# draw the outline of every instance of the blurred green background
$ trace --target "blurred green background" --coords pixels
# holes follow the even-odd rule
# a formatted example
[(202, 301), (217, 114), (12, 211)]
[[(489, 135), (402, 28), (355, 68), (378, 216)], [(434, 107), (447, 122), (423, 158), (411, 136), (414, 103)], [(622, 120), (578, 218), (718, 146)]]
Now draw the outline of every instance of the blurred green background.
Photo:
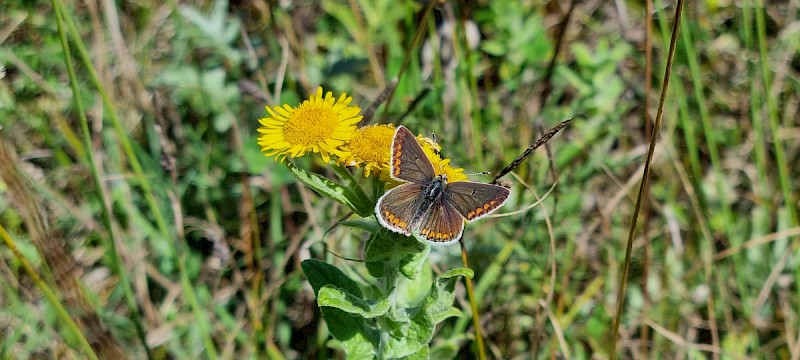
[[(439, 2), (426, 17), (427, 2), (386, 0), (138, 2), (89, 0), (65, 2), (65, 25), (77, 81), (72, 89), (54, 8), (61, 2), (5, 1), (0, 6), (0, 122), (3, 145), (17, 156), (2, 163), (4, 182), (0, 183), (0, 221), (10, 240), (75, 315), (93, 308), (104, 330), (129, 358), (146, 358), (143, 341), (156, 359), (210, 358), (209, 344), (221, 358), (335, 358), (344, 356), (328, 333), (298, 262), (311, 257), (325, 259), (350, 274), (364, 274), (363, 263), (338, 259), (329, 253), (360, 259), (366, 234), (336, 225), (348, 211), (298, 184), (284, 166), (260, 155), (256, 130), (265, 105), (296, 104), (321, 85), (336, 94), (345, 92), (366, 109), (408, 61), (391, 102), (378, 109), (375, 122), (400, 122), (418, 133), (435, 134), (445, 156), (468, 172), (500, 171), (548, 128), (569, 117), (576, 120), (505, 179), (514, 186), (513, 198), (498, 212), (507, 215), (469, 225), (465, 233), (489, 358), (607, 358), (627, 237), (651, 131), (644, 112), (655, 118), (676, 3), (654, 0), (652, 15), (652, 72), (647, 74), (645, 1), (576, 2), (525, 1)], [(800, 179), (800, 4), (796, 1), (688, 1), (684, 12), (644, 209), (639, 215), (617, 353), (622, 358), (800, 358), (800, 224), (798, 214)], [(0, 357), (5, 358), (83, 358), (78, 342), (10, 247), (0, 245)], [(461, 287), (456, 300), (466, 317), (446, 321), (433, 339), (434, 358), (474, 358), (473, 332), (466, 295)], [(50, 248), (35, 245), (37, 234), (28, 226), (33, 208), (43, 213), (45, 240), (73, 254), (66, 270), (47, 264)], [(458, 246), (432, 249), (431, 266), (438, 273), (461, 265)], [(75, 308), (63, 286), (62, 271), (78, 277), (89, 305)], [(21, 197), (7, 175), (26, 179), (30, 197)], [(91, 139), (87, 142), (76, 99), (82, 102)], [(322, 163), (302, 159), (303, 167), (329, 172)]]

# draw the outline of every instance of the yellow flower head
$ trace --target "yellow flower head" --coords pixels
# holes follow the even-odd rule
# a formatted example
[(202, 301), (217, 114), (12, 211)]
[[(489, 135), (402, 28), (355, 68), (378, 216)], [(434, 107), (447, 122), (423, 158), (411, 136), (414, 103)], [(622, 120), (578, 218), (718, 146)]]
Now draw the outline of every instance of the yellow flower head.
[(422, 148), (424, 152), (430, 160), (432, 162), (434, 170), (437, 176), (444, 174), (448, 182), (464, 181), (467, 180), (467, 176), (463, 174), (464, 168), (456, 168), (450, 165), (450, 159), (443, 159), (439, 154), (440, 146), (432, 140), (425, 138), (426, 141), (421, 141)]
[(357, 166), (364, 165), (364, 176), (369, 176), (373, 171), (380, 172), (384, 169), (388, 169), (390, 161), (391, 146), (395, 130), (395, 126), (391, 124), (375, 125), (365, 126), (357, 129), (351, 140), (341, 148), (343, 154), (340, 159), (340, 163), (350, 166)]
[[(434, 171), (437, 176), (445, 174), (448, 182), (464, 181), (468, 179), (463, 172), (464, 168), (456, 168), (450, 165), (450, 159), (444, 159), (438, 154), (442, 147), (430, 138), (419, 135), (417, 138), (424, 152), (433, 165)], [(385, 188), (392, 188), (402, 184), (391, 177), (388, 162), (389, 152), (387, 152), (387, 163), (382, 169), (380, 178), (385, 184)], [(391, 146), (391, 139), (389, 142), (389, 149)]]
[(319, 153), (325, 163), (330, 160), (331, 154), (341, 157), (341, 152), (337, 148), (352, 138), (357, 123), (363, 118), (359, 114), (361, 109), (357, 106), (348, 106), (353, 99), (344, 93), (336, 100), (330, 91), (323, 98), (323, 90), (320, 86), (315, 93), (296, 108), (289, 105), (277, 106), (271, 108), (267, 105), (266, 110), (270, 116), (259, 120), (260, 124), (258, 142), (266, 156), (275, 156), (282, 161), (288, 156), (294, 158), (304, 156), (307, 152)]

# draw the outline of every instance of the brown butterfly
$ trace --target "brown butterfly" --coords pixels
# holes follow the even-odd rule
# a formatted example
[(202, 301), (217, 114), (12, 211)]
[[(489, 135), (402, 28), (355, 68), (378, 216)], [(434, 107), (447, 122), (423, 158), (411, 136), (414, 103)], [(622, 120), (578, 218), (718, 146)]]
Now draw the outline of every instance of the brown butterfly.
[(419, 235), (436, 245), (448, 245), (457, 242), (462, 236), (465, 221), (472, 221), (482, 218), (503, 205), (510, 193), (509, 189), (496, 185), (466, 181), (448, 182), (445, 174), (436, 176), (433, 165), (412, 133), (405, 126), (398, 126), (392, 142), (390, 166), (392, 178), (404, 183), (388, 191), (378, 199), (375, 210), (377, 218), (381, 225), (392, 231), (408, 235), (418, 231)]

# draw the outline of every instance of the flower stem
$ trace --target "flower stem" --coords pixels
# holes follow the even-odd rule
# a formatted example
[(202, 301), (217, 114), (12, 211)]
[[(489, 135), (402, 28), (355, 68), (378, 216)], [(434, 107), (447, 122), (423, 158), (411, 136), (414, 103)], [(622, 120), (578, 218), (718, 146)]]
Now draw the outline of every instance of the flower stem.
[[(481, 360), (486, 360), (485, 349), (480, 322), (480, 318), (478, 310), (477, 301), (475, 297), (473, 285), (471, 277), (466, 276), (464, 277), (466, 284), (467, 291), (472, 313), (473, 324), (475, 331), (475, 338), (478, 349), (478, 358)], [(461, 257), (464, 268), (469, 268), (467, 255), (467, 251), (462, 238), (459, 242), (461, 249)]]

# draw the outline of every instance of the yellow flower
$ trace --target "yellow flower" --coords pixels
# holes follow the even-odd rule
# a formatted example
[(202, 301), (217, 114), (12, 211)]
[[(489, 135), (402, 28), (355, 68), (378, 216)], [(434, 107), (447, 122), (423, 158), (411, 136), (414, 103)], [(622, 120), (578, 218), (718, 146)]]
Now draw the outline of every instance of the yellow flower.
[(350, 140), (355, 130), (357, 123), (363, 118), (359, 114), (361, 109), (357, 106), (348, 106), (353, 99), (344, 93), (336, 100), (330, 91), (323, 98), (323, 90), (320, 86), (315, 93), (296, 108), (289, 105), (277, 106), (271, 108), (267, 105), (266, 110), (270, 116), (259, 120), (261, 127), (257, 130), (260, 134), (258, 142), (266, 156), (275, 156), (281, 161), (288, 156), (294, 158), (304, 156), (307, 152), (319, 153), (322, 157), (323, 161), (328, 162), (332, 154), (338, 156), (342, 155), (338, 147)]
[(426, 138), (427, 141), (421, 141), (422, 148), (424, 152), (433, 164), (434, 170), (437, 176), (442, 174), (446, 175), (447, 182), (463, 181), (467, 180), (467, 176), (463, 174), (464, 168), (456, 168), (450, 165), (450, 159), (443, 159), (439, 154), (440, 146), (431, 140)]
[(380, 172), (384, 169), (388, 169), (390, 161), (391, 146), (395, 130), (394, 124), (383, 124), (381, 125), (372, 125), (358, 128), (349, 143), (345, 144), (341, 149), (343, 154), (340, 158), (340, 162), (348, 166), (357, 166), (364, 165), (364, 176), (369, 176), (373, 171)]

